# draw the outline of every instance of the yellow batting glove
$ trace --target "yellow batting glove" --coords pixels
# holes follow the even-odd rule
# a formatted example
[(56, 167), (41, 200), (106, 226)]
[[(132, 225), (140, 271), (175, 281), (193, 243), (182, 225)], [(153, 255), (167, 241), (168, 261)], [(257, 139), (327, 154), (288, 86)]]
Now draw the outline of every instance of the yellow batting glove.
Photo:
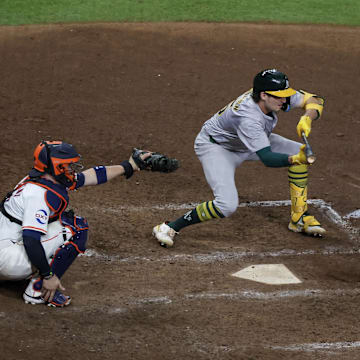
[(304, 132), (306, 137), (308, 137), (311, 131), (311, 126), (312, 120), (309, 116), (305, 115), (303, 115), (300, 119), (297, 125), (297, 128), (296, 128), (298, 136), (301, 138), (302, 138), (302, 132)]
[(291, 161), (293, 165), (309, 164), (308, 163), (307, 158), (305, 152), (306, 145), (305, 144), (300, 147), (300, 150), (298, 154), (291, 156)]

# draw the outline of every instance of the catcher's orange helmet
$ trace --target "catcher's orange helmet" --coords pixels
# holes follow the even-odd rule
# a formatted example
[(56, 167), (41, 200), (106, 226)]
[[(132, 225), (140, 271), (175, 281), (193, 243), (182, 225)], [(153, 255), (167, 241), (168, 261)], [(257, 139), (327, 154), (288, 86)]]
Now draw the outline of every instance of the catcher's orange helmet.
[(83, 167), (80, 161), (81, 157), (76, 150), (73, 145), (60, 141), (43, 141), (35, 148), (34, 155), (34, 164), (33, 168), (30, 172), (30, 177), (37, 177), (47, 173), (53, 176), (58, 182), (72, 190), (75, 186), (75, 176)]

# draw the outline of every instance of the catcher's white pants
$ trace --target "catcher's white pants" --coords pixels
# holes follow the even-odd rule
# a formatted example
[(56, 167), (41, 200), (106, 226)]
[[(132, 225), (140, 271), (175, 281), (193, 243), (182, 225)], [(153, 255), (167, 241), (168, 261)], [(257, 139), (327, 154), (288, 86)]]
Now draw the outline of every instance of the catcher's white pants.
[[(22, 280), (27, 278), (36, 271), (29, 260), (22, 241), (22, 233), (21, 226), (13, 223), (0, 213), (0, 280)], [(66, 227), (63, 227), (59, 220), (48, 225), (48, 230), (47, 234), (41, 237), (41, 242), (49, 263), (51, 262), (51, 258), (59, 247), (65, 243), (63, 232), (64, 230), (66, 235), (66, 240), (70, 239), (72, 235), (70, 230)]]
[[(203, 129), (195, 139), (194, 149), (196, 154), (201, 162), (206, 179), (213, 192), (215, 200), (214, 201), (215, 206), (220, 210), (226, 218), (235, 212), (238, 206), (238, 193), (235, 182), (235, 171), (245, 160), (249, 161), (260, 160), (256, 153), (230, 151), (217, 144), (210, 142), (208, 135)], [(276, 134), (271, 134), (269, 138), (272, 151), (292, 155), (297, 154), (300, 150), (302, 144), (288, 139)]]

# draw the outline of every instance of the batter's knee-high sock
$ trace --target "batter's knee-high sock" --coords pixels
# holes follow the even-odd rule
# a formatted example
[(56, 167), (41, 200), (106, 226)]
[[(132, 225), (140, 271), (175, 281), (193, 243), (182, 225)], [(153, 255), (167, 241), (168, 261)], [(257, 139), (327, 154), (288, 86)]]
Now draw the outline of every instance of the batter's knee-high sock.
[(306, 212), (308, 208), (307, 203), (307, 195), (308, 173), (308, 165), (304, 164), (302, 165), (293, 165), (289, 167), (288, 172), (288, 176), (290, 188), (291, 204), (291, 222), (297, 223), (300, 219), (302, 215)]
[(167, 224), (177, 232), (183, 228), (187, 226), (192, 225), (209, 220), (217, 218), (224, 218), (224, 216), (221, 212), (213, 203), (213, 201), (207, 201), (209, 202), (204, 202), (198, 205), (192, 210), (191, 210), (179, 218)]

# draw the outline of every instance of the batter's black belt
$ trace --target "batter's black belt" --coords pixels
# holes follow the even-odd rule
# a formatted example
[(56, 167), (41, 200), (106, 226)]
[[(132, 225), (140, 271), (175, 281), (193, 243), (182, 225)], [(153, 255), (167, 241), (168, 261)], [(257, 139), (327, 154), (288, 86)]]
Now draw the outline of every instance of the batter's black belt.
[(211, 143), (218, 144), (218, 142), (210, 135), (209, 134), (209, 139)]

